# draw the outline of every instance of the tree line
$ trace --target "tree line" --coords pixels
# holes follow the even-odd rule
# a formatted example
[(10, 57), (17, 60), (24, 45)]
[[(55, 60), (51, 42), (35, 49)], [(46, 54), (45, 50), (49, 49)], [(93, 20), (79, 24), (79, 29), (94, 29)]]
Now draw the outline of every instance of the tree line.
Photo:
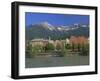
[(75, 52), (73, 53), (80, 52), (77, 54), (82, 55), (88, 55), (89, 53), (89, 44), (83, 44), (85, 43), (81, 44), (77, 44), (71, 43), (73, 44), (67, 44), (63, 43), (62, 45), (58, 44), (57, 43), (56, 47), (51, 43), (49, 43), (44, 46), (38, 44), (38, 45), (31, 46), (33, 45), (29, 44), (26, 46), (26, 57), (35, 57), (37, 54), (42, 53), (55, 53), (59, 55), (60, 56), (65, 56), (68, 52), (69, 54), (68, 50), (71, 52)]

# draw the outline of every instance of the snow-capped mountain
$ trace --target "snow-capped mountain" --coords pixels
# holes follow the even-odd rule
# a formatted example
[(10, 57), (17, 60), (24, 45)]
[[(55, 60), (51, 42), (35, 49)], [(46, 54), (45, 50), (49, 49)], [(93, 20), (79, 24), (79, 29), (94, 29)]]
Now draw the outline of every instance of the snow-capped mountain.
[(43, 22), (35, 24), (28, 26), (30, 27), (26, 27), (26, 39), (30, 39), (28, 40), (35, 38), (48, 38), (49, 36), (54, 39), (56, 39), (63, 38), (61, 39), (66, 38), (72, 36), (70, 35), (75, 35), (75, 36), (79, 35), (83, 35), (88, 37), (89, 35), (89, 29), (88, 25), (72, 24), (74, 25), (66, 26), (54, 26), (50, 24), (47, 22)]

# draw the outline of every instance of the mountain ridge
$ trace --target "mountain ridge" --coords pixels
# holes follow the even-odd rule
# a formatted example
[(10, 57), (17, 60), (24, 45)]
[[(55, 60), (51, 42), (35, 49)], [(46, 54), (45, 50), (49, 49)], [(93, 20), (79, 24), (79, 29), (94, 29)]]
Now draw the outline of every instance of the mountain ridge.
[(28, 27), (26, 27), (26, 40), (31, 40), (35, 38), (43, 38), (47, 39), (49, 36), (53, 39), (55, 40), (56, 39), (63, 39), (67, 38), (71, 36), (82, 36), (89, 37), (89, 26), (88, 25), (74, 24), (70, 26), (66, 26), (68, 25), (64, 26), (64, 25), (58, 26), (54, 26), (50, 24), (47, 22), (40, 22), (42, 23), (33, 24)]

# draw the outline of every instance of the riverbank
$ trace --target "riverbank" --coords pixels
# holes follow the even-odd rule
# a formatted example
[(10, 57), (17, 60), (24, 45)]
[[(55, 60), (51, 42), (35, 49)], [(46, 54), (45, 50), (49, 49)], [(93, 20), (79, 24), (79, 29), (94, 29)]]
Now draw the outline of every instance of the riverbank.
[(29, 58), (25, 58), (25, 67), (27, 68), (31, 68), (44, 67), (50, 67), (63, 66), (78, 66), (85, 65), (89, 65), (89, 56), (85, 56), (75, 55), (71, 55), (73, 56), (59, 57), (41, 57)]

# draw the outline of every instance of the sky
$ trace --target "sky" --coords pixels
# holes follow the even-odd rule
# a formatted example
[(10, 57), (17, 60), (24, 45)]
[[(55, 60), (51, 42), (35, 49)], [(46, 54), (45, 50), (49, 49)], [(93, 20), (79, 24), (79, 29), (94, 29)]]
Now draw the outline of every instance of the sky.
[(52, 25), (57, 26), (65, 25), (69, 25), (78, 24), (76, 23), (81, 24), (85, 24), (89, 25), (89, 15), (80, 15), (66, 14), (58, 14), (44, 13), (37, 13), (29, 12), (25, 12), (25, 23), (26, 27), (30, 25), (39, 23), (43, 22), (47, 22)]

